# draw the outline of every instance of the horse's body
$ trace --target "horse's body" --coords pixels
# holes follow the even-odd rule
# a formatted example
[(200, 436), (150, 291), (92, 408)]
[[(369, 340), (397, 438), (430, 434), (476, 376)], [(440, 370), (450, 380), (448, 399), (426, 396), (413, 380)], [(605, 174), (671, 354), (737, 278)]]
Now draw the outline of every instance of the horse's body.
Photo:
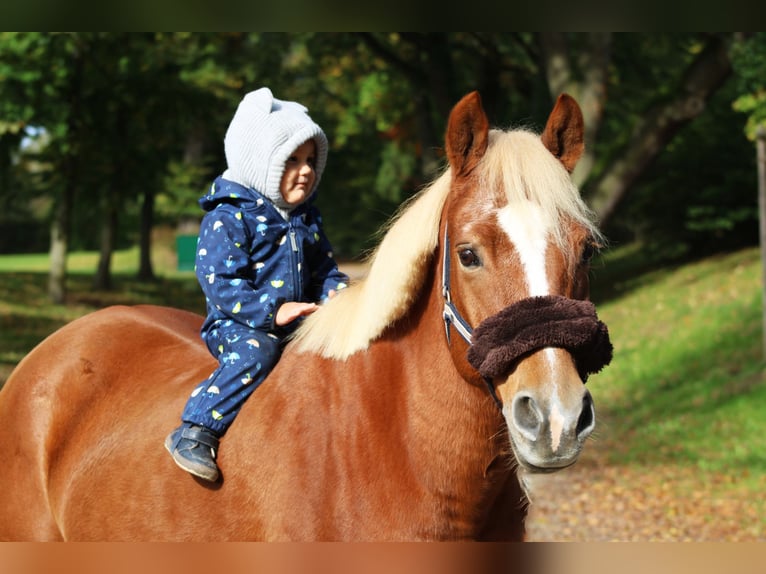
[(176, 424), (187, 393), (216, 366), (198, 337), (202, 318), (183, 311), (153, 307), (113, 307), (88, 315), (55, 332), (21, 362), (0, 394), (0, 540), (324, 540), (523, 539), (526, 499), (516, 473), (517, 464), (533, 470), (553, 470), (573, 464), (594, 423), (592, 405), (570, 353), (560, 348), (537, 349), (520, 357), (511, 370), (493, 381), (502, 412), (478, 372), (466, 361), (467, 344), (452, 329), (449, 343), (444, 333), (442, 272), (443, 238), (449, 228), (451, 300), (472, 326), (528, 296), (548, 294), (579, 298), (587, 296), (587, 264), (582, 255), (596, 232), (568, 176), (582, 149), (582, 119), (575, 101), (561, 97), (540, 140), (522, 132), (519, 153), (532, 158), (516, 166), (538, 165), (554, 175), (509, 174), (497, 142), (512, 133), (490, 133), (477, 94), (465, 97), (451, 113), (446, 145), (451, 168), (397, 220), (380, 247), (365, 281), (348, 289), (310, 317), (271, 375), (245, 406), (223, 440), (218, 460), (224, 479), (209, 486), (177, 468), (163, 446), (164, 437)]

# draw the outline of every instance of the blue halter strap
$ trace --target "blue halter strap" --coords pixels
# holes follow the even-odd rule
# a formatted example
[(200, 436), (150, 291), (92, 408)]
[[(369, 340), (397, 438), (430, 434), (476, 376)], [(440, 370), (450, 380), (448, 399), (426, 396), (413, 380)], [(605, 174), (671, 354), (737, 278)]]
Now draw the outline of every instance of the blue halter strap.
[(455, 328), (468, 345), (472, 345), (472, 338), (473, 330), (461, 315), (451, 300), (450, 287), (450, 242), (446, 225), (445, 227), (442, 284), (442, 293), (444, 298), (443, 319), (445, 323), (446, 336), (449, 344), (451, 345), (451, 332), (450, 327), (454, 325)]
[[(445, 325), (446, 337), (449, 345), (451, 345), (451, 327), (453, 327), (469, 346), (472, 345), (472, 340), (473, 330), (457, 309), (451, 299), (450, 288), (450, 243), (448, 233), (448, 226), (445, 224), (444, 244), (442, 272), (442, 292), (444, 299), (443, 318)], [(491, 378), (483, 377), (488, 389), (498, 408), (502, 411), (503, 406), (496, 393), (494, 385)]]

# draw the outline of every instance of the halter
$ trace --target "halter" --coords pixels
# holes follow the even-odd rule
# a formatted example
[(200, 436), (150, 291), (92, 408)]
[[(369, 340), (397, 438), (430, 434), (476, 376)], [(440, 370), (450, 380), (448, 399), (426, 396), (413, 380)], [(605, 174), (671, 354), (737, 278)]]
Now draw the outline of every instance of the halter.
[[(466, 343), (471, 347), (473, 340), (473, 329), (462, 316), (452, 301), (450, 291), (450, 244), (447, 225), (445, 225), (443, 261), (442, 270), (442, 293), (444, 298), (443, 317), (448, 345), (451, 345), (451, 332), (450, 327), (453, 326)], [(491, 395), (499, 409), (502, 411), (503, 406), (496, 393), (496, 390), (491, 378), (487, 377), (483, 377)]]
[(443, 319), (445, 323), (446, 336), (449, 344), (451, 345), (451, 336), (450, 327), (452, 324), (468, 345), (472, 345), (472, 340), (473, 330), (461, 315), (451, 300), (450, 287), (450, 243), (447, 228), (445, 225), (442, 285), (442, 292), (445, 300), (443, 311)]

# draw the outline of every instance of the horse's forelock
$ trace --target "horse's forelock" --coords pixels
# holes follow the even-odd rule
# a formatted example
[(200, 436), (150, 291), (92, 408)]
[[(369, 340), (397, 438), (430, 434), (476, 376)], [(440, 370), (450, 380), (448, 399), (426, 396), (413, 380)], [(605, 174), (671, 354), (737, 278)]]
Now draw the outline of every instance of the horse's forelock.
[(564, 249), (566, 243), (565, 230), (562, 220), (567, 219), (583, 225), (593, 237), (600, 241), (601, 237), (592, 212), (583, 201), (577, 188), (566, 169), (543, 145), (538, 135), (530, 131), (520, 129), (511, 131), (490, 130), (490, 147), (480, 166), (480, 185), (487, 189), (504, 190), (507, 201), (510, 205), (527, 199), (542, 208), (543, 216), (550, 224), (556, 243)]

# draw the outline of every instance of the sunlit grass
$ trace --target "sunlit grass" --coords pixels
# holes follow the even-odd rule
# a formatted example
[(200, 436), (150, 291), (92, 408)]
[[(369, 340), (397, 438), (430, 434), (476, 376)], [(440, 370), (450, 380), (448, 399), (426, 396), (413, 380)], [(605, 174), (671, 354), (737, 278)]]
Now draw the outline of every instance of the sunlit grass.
[[(34, 272), (47, 273), (50, 266), (50, 259), (47, 253), (35, 254), (13, 254), (0, 256), (0, 272)], [(171, 246), (160, 245), (153, 251), (152, 258), (155, 275), (159, 276), (182, 277), (193, 277), (189, 271), (176, 271), (176, 255)], [(67, 258), (67, 272), (73, 274), (93, 274), (97, 268), (100, 254), (86, 250), (85, 252), (71, 252)], [(139, 264), (139, 251), (137, 247), (116, 251), (113, 255), (111, 262), (111, 271), (116, 274), (135, 274)]]
[(175, 254), (170, 246), (160, 246), (153, 252), (153, 265), (157, 281), (145, 282), (136, 279), (139, 257), (137, 248), (119, 251), (114, 254), (111, 267), (113, 288), (107, 291), (93, 289), (93, 277), (98, 264), (98, 254), (94, 252), (74, 252), (69, 255), (67, 261), (67, 304), (53, 305), (47, 294), (49, 259), (47, 254), (3, 255), (0, 259), (0, 386), (6, 380), (14, 366), (39, 342), (61, 326), (91, 311), (111, 304), (159, 304), (187, 309), (200, 313), (204, 312), (204, 298), (192, 272), (176, 270)]
[[(756, 248), (675, 268), (662, 269), (627, 279), (612, 279), (607, 273), (610, 263), (608, 258), (598, 281), (614, 281), (606, 290), (611, 298), (599, 305), (599, 314), (609, 327), (615, 350), (613, 363), (588, 383), (600, 409), (601, 419), (605, 421), (599, 436), (610, 444), (606, 450), (613, 461), (689, 465), (705, 471), (729, 472), (735, 468), (740, 477), (753, 476), (753, 484), (758, 484), (766, 473), (766, 390), (761, 338), (761, 275), (760, 254)], [(640, 257), (634, 250), (618, 251), (610, 256), (624, 266), (623, 258)]]

